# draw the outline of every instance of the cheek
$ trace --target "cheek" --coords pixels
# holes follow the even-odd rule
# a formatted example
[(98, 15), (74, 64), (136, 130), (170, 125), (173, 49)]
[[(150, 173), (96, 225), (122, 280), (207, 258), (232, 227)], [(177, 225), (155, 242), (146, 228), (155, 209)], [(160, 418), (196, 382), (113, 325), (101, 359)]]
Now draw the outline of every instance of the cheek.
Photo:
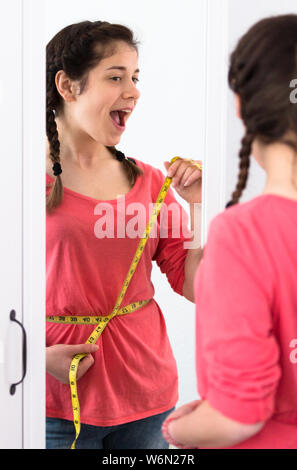
[(97, 125), (99, 120), (106, 118), (106, 116), (109, 112), (110, 107), (106, 101), (101, 99), (97, 96), (93, 96), (88, 99), (84, 104), (84, 105), (81, 109), (81, 119), (90, 126)]
[(82, 125), (83, 121), (87, 126), (98, 126), (98, 121), (105, 120), (109, 114), (111, 109), (114, 108), (119, 99), (118, 92), (117, 90), (109, 87), (101, 87), (99, 88), (93, 89), (88, 93), (79, 100), (75, 107), (75, 119)]
[(106, 91), (103, 95), (101, 91), (101, 93), (93, 97), (93, 102), (92, 109), (94, 113), (98, 116), (105, 117), (109, 114), (111, 109), (114, 108), (115, 104), (116, 103), (118, 99), (118, 95), (109, 91), (107, 94)]

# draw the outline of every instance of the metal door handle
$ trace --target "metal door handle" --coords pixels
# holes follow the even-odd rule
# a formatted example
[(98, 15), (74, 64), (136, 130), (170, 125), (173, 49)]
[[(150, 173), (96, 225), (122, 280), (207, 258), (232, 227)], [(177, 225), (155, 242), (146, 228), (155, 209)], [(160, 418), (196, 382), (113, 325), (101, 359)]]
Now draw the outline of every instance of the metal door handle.
[(22, 323), (17, 320), (16, 319), (16, 314), (15, 310), (11, 310), (10, 315), (10, 320), (15, 322), (21, 327), (23, 335), (23, 372), (21, 380), (16, 383), (12, 384), (10, 387), (10, 393), (11, 395), (15, 394), (16, 388), (16, 386), (23, 382), (24, 379), (26, 374), (27, 356), (27, 347), (26, 332)]

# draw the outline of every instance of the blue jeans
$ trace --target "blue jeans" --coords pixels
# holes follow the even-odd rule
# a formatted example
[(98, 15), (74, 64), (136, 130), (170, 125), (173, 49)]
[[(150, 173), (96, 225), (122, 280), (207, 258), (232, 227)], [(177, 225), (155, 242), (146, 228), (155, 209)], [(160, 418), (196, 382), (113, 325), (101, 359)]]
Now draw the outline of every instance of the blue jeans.
[[(85, 424), (81, 423), (81, 431), (75, 446), (76, 449), (168, 449), (169, 445), (163, 437), (161, 430), (162, 424), (170, 413), (175, 409), (175, 407), (165, 412), (135, 421), (113, 426), (103, 427)], [(70, 449), (75, 436), (75, 430), (73, 422), (68, 420), (46, 417), (46, 449)]]

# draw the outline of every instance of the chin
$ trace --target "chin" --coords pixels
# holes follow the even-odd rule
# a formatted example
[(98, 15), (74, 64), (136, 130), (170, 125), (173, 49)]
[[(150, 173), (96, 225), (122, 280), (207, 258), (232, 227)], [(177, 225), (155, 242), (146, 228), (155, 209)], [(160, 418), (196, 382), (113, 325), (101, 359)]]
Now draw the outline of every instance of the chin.
[(116, 138), (108, 139), (107, 140), (104, 144), (105, 146), (110, 147), (115, 146), (120, 143), (121, 138), (119, 137)]

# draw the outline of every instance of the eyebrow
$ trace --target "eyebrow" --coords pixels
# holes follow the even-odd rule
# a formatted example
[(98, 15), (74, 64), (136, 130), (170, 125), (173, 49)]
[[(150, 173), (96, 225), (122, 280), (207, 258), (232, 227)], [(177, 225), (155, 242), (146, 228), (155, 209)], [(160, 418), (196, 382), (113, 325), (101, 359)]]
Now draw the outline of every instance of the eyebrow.
[[(126, 67), (122, 66), (111, 66), (113, 67), (109, 67), (109, 68), (105, 70), (114, 70), (114, 69), (126, 71), (127, 70)], [(139, 73), (139, 69), (137, 69), (133, 72), (135, 73)]]

